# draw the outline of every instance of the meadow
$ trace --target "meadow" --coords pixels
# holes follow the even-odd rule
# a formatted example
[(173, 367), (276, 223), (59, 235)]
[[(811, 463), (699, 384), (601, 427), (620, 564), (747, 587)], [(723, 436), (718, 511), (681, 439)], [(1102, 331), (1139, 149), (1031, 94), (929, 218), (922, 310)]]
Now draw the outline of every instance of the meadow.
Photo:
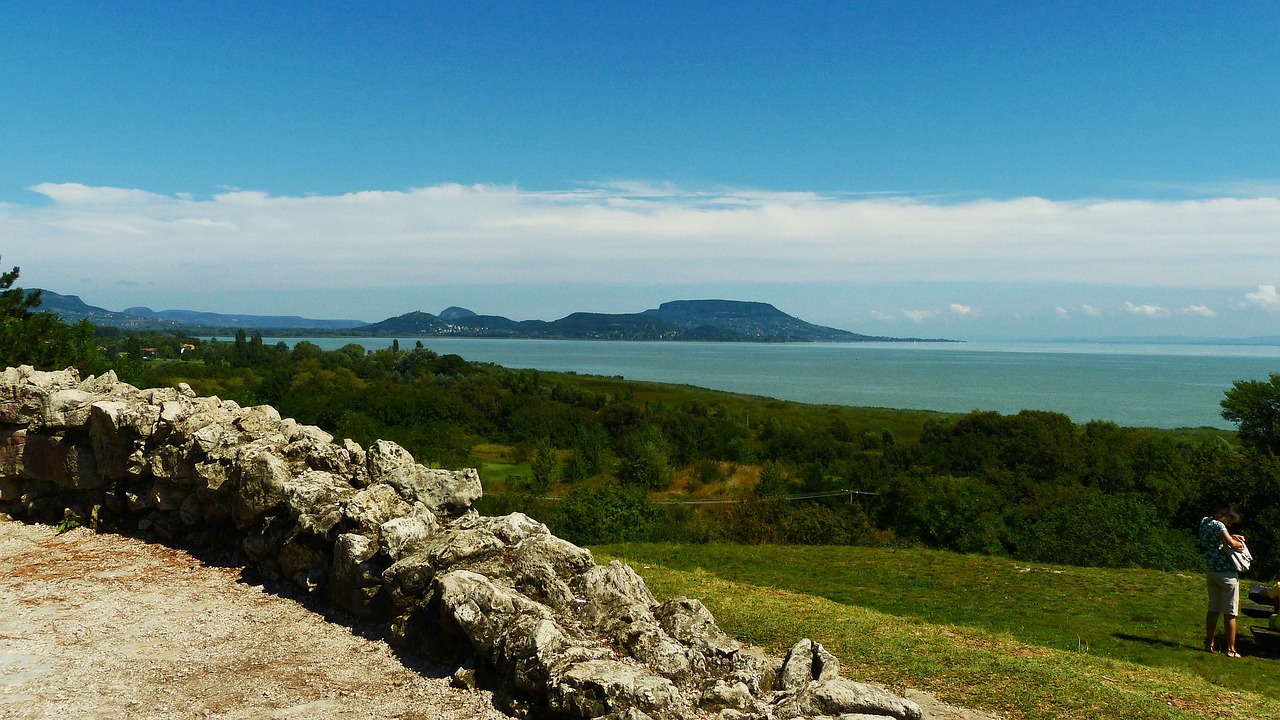
[(928, 690), (947, 702), (1012, 718), (1280, 718), (1280, 656), (1254, 643), (1245, 626), (1263, 621), (1242, 617), (1238, 646), (1247, 657), (1238, 660), (1200, 650), (1204, 620), (1203, 575), (1138, 569), (1123, 570), (1051, 565), (933, 550), (823, 546), (757, 546), (630, 543), (594, 547), (598, 562), (616, 558), (633, 566), (659, 598), (685, 595), (703, 600), (725, 630), (737, 638), (782, 652), (800, 637), (811, 637), (838, 655), (848, 676), (901, 690), (910, 687)]

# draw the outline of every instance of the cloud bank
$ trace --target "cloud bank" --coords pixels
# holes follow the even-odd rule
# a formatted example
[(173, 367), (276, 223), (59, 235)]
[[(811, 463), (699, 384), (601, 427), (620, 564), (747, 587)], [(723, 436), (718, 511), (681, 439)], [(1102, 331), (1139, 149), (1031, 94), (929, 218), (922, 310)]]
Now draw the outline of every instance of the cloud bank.
[[(204, 198), (153, 193), (137, 189), (46, 183), (30, 188), (48, 199), (44, 205), (0, 205), (0, 236), (7, 238), (4, 262), (117, 282), (173, 281), (200, 287), (234, 289), (410, 286), (438, 283), (684, 283), (949, 281), (1086, 283), (1194, 287), (1241, 285), (1260, 288), (1246, 300), (1257, 307), (1280, 313), (1280, 297), (1271, 283), (1280, 274), (1280, 199), (1267, 197), (1186, 201), (1112, 200), (1056, 202), (1038, 198), (940, 203), (911, 198), (744, 191), (692, 192), (669, 186), (632, 184), (540, 192), (493, 185), (444, 185), (400, 191), (368, 191), (335, 196), (282, 197), (238, 189)], [(1129, 313), (1167, 312), (1155, 306), (1131, 303)], [(972, 309), (955, 302), (951, 314), (965, 317)]]

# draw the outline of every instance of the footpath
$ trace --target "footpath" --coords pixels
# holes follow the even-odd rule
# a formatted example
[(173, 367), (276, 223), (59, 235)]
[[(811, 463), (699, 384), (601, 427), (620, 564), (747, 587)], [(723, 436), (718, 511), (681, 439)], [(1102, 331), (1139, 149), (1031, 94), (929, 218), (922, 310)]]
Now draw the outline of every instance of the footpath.
[(75, 529), (60, 535), (47, 526), (0, 520), (0, 716), (3, 720), (220, 718), (227, 719), (354, 720), (392, 718), (412, 720), (511, 720), (493, 707), (487, 692), (454, 689), (444, 671), (406, 666), (384, 642), (366, 639), (293, 601), (243, 581), (240, 568), (210, 567), (181, 551), (120, 536)]

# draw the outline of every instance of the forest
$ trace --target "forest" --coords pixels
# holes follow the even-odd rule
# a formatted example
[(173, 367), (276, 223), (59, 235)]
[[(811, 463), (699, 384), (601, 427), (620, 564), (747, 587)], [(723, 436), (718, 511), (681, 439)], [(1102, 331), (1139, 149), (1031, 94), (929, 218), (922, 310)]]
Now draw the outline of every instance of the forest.
[(510, 369), (434, 352), (421, 343), (369, 351), (354, 343), (330, 352), (308, 343), (266, 345), (256, 333), (221, 342), (166, 334), (141, 335), (83, 325), (68, 327), (12, 291), (16, 269), (6, 276), (0, 310), (6, 318), (0, 348), (5, 365), (32, 364), (46, 369), (76, 365), (84, 375), (110, 371), (142, 388), (187, 382), (199, 393), (251, 404), (272, 404), (284, 415), (366, 445), (379, 438), (395, 440), (425, 464), (445, 468), (479, 467), (485, 488), (482, 512), (526, 511), (569, 540), (585, 545), (636, 540), (922, 547), (1083, 566), (1200, 570), (1203, 564), (1193, 534), (1200, 517), (1230, 504), (1239, 510), (1257, 563), (1256, 578), (1280, 571), (1280, 510), (1274, 500), (1280, 487), (1280, 378), (1237, 381), (1222, 399), (1224, 417), (1239, 424), (1239, 431), (1135, 429), (1101, 421), (1078, 424), (1054, 412), (945, 414), (813, 405), (621, 379)]

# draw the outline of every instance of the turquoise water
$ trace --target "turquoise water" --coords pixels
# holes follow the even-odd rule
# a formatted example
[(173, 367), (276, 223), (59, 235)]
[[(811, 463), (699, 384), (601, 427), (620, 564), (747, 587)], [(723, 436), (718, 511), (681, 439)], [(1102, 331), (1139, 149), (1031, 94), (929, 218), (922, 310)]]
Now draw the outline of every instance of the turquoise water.
[[(435, 339), (422, 340), (432, 350), (510, 367), (573, 372), (691, 385), (810, 403), (966, 412), (977, 409), (1011, 413), (1024, 409), (1052, 410), (1066, 414), (1081, 423), (1095, 418), (1133, 427), (1234, 427), (1221, 418), (1219, 402), (1234, 380), (1264, 379), (1280, 369), (1280, 346), (1075, 343), (916, 343), (787, 344), (620, 342), (552, 340)], [(324, 350), (355, 342), (373, 350), (390, 347), (391, 338), (312, 338)], [(402, 349), (412, 349), (415, 339), (400, 339)]]

